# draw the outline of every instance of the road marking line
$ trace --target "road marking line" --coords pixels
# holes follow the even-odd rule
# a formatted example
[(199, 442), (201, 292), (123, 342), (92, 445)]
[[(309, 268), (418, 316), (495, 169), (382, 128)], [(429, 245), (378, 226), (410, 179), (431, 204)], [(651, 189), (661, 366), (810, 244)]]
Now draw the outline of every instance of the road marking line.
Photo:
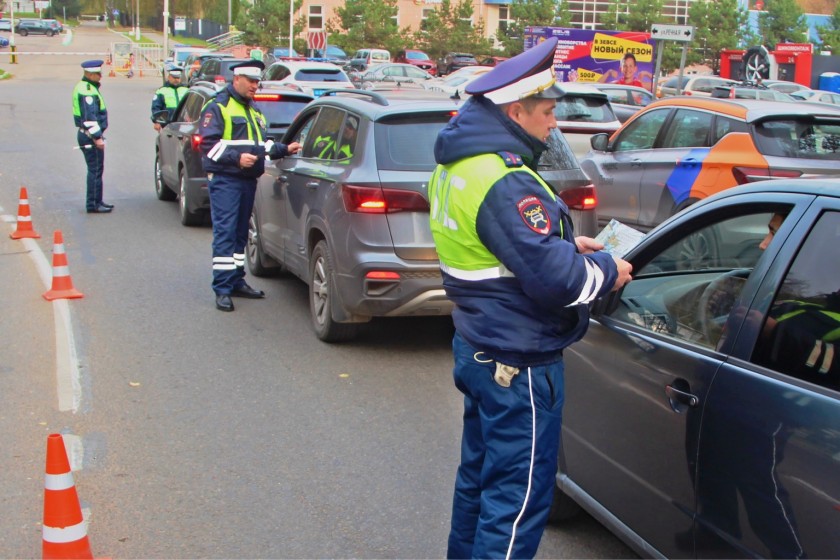
[[(81, 386), (81, 375), (70, 310), (67, 299), (57, 299), (52, 302), (55, 321), (56, 375), (59, 412), (69, 411), (76, 413), (80, 407), (82, 391)], [(50, 289), (52, 282), (52, 269), (45, 255), (34, 239), (28, 238), (22, 238), (23, 244), (33, 262), (46, 290)], [(7, 223), (16, 224), (16, 217), (3, 214), (0, 218)], [(0, 207), (0, 214), (4, 209)]]

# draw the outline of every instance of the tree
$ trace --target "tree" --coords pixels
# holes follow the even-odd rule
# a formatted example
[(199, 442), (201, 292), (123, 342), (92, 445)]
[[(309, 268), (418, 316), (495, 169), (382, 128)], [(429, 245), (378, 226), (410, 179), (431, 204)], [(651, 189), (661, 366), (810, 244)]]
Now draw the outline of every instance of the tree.
[(803, 12), (795, 0), (768, 0), (766, 7), (766, 11), (760, 12), (758, 18), (759, 32), (765, 45), (772, 50), (779, 43), (787, 42), (804, 43), (808, 41), (808, 27)]
[(415, 43), (433, 58), (438, 58), (447, 52), (466, 52), (476, 54), (490, 52), (492, 45), (491, 41), (483, 37), (484, 24), (482, 19), (472, 24), (473, 8), (470, 0), (457, 0), (455, 5), (449, 0), (442, 0), (435, 10), (429, 15), (420, 29), (414, 33)]
[[(254, 5), (247, 5), (240, 17), (234, 20), (238, 29), (244, 32), (243, 40), (244, 44), (257, 45), (269, 48), (278, 45), (281, 41), (281, 37), (289, 38), (289, 24), (290, 0), (255, 0)], [(305, 21), (304, 17), (300, 17), (294, 22), (295, 30), (303, 29)]]
[(835, 52), (840, 51), (840, 3), (835, 8), (827, 26), (817, 26), (817, 31), (819, 35), (822, 50), (827, 50)]
[[(66, 14), (67, 17), (76, 17), (81, 14), (82, 5), (80, 0), (52, 0), (50, 3), (50, 18), (62, 17)], [(95, 12), (101, 14), (103, 10), (100, 9)]]
[(738, 0), (718, 0), (714, 2), (698, 0), (689, 8), (689, 24), (695, 27), (693, 46), (695, 51), (704, 62), (712, 68), (714, 74), (719, 74), (720, 68), (720, 55), (722, 50), (737, 48), (748, 40), (745, 36), (747, 25), (748, 14), (746, 10), (740, 7)]
[(336, 8), (335, 15), (327, 24), (327, 30), (330, 34), (329, 43), (341, 45), (344, 50), (351, 52), (360, 48), (383, 48), (389, 50), (392, 54), (405, 46), (402, 37), (409, 32), (406, 28), (401, 34), (395, 19), (398, 13), (397, 0), (354, 0), (345, 3), (343, 7)]
[(524, 35), (525, 27), (532, 26), (553, 26), (564, 27), (571, 24), (571, 14), (566, 0), (562, 0), (558, 3), (554, 0), (515, 0), (510, 6), (510, 17), (515, 21), (497, 38), (503, 45), (504, 51), (507, 56), (514, 56), (524, 51)]

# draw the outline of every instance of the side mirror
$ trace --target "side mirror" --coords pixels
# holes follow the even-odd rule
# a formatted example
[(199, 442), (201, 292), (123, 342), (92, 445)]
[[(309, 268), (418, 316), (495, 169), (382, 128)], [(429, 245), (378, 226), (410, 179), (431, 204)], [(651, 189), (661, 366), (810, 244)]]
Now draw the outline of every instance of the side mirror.
[(599, 133), (593, 135), (590, 139), (590, 143), (593, 150), (598, 151), (606, 151), (609, 143), (609, 135), (606, 133)]
[(170, 122), (169, 117), (169, 110), (162, 110), (156, 111), (153, 115), (153, 122), (162, 126), (166, 125)]

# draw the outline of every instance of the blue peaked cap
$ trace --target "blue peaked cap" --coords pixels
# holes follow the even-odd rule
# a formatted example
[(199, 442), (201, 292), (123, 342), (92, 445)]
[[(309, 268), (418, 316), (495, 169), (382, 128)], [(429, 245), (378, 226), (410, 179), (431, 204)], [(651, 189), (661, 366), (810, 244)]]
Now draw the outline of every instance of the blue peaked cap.
[(554, 73), (554, 58), (559, 38), (553, 37), (510, 59), (503, 62), (467, 85), (465, 92), (472, 95), (483, 95), (497, 104), (513, 102), (527, 97), (548, 98), (562, 97), (563, 93), (556, 85), (556, 79)]

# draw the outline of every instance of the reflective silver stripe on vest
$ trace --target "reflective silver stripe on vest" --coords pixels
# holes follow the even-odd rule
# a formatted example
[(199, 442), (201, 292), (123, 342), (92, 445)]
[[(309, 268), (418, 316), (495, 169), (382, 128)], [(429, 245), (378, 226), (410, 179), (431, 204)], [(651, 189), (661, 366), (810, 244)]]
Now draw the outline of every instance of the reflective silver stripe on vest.
[(478, 281), (505, 277), (506, 278), (514, 278), (515, 274), (502, 265), (489, 268), (474, 270), (464, 270), (452, 267), (440, 262), (440, 267), (442, 271), (457, 279), (468, 281)]
[(233, 257), (213, 257), (213, 270), (236, 270), (236, 265)]
[(97, 121), (84, 121), (83, 124), (88, 130), (89, 134), (94, 134), (98, 133), (101, 129)]
[(236, 145), (244, 146), (263, 145), (263, 142), (255, 143), (254, 141), (245, 139), (247, 140), (221, 140), (214, 145), (208, 152), (208, 157), (214, 161), (218, 161), (224, 152), (227, 146), (238, 146)]
[(830, 343), (826, 343), (826, 352), (823, 361), (822, 366), (819, 371), (819, 372), (824, 374), (829, 372), (830, 369), (833, 362), (835, 352), (834, 351), (834, 344)]
[(582, 291), (576, 300), (566, 307), (582, 304), (586, 304), (594, 300), (599, 292), (604, 281), (604, 273), (595, 263), (584, 256), (584, 260), (586, 267), (586, 272), (587, 276)]

